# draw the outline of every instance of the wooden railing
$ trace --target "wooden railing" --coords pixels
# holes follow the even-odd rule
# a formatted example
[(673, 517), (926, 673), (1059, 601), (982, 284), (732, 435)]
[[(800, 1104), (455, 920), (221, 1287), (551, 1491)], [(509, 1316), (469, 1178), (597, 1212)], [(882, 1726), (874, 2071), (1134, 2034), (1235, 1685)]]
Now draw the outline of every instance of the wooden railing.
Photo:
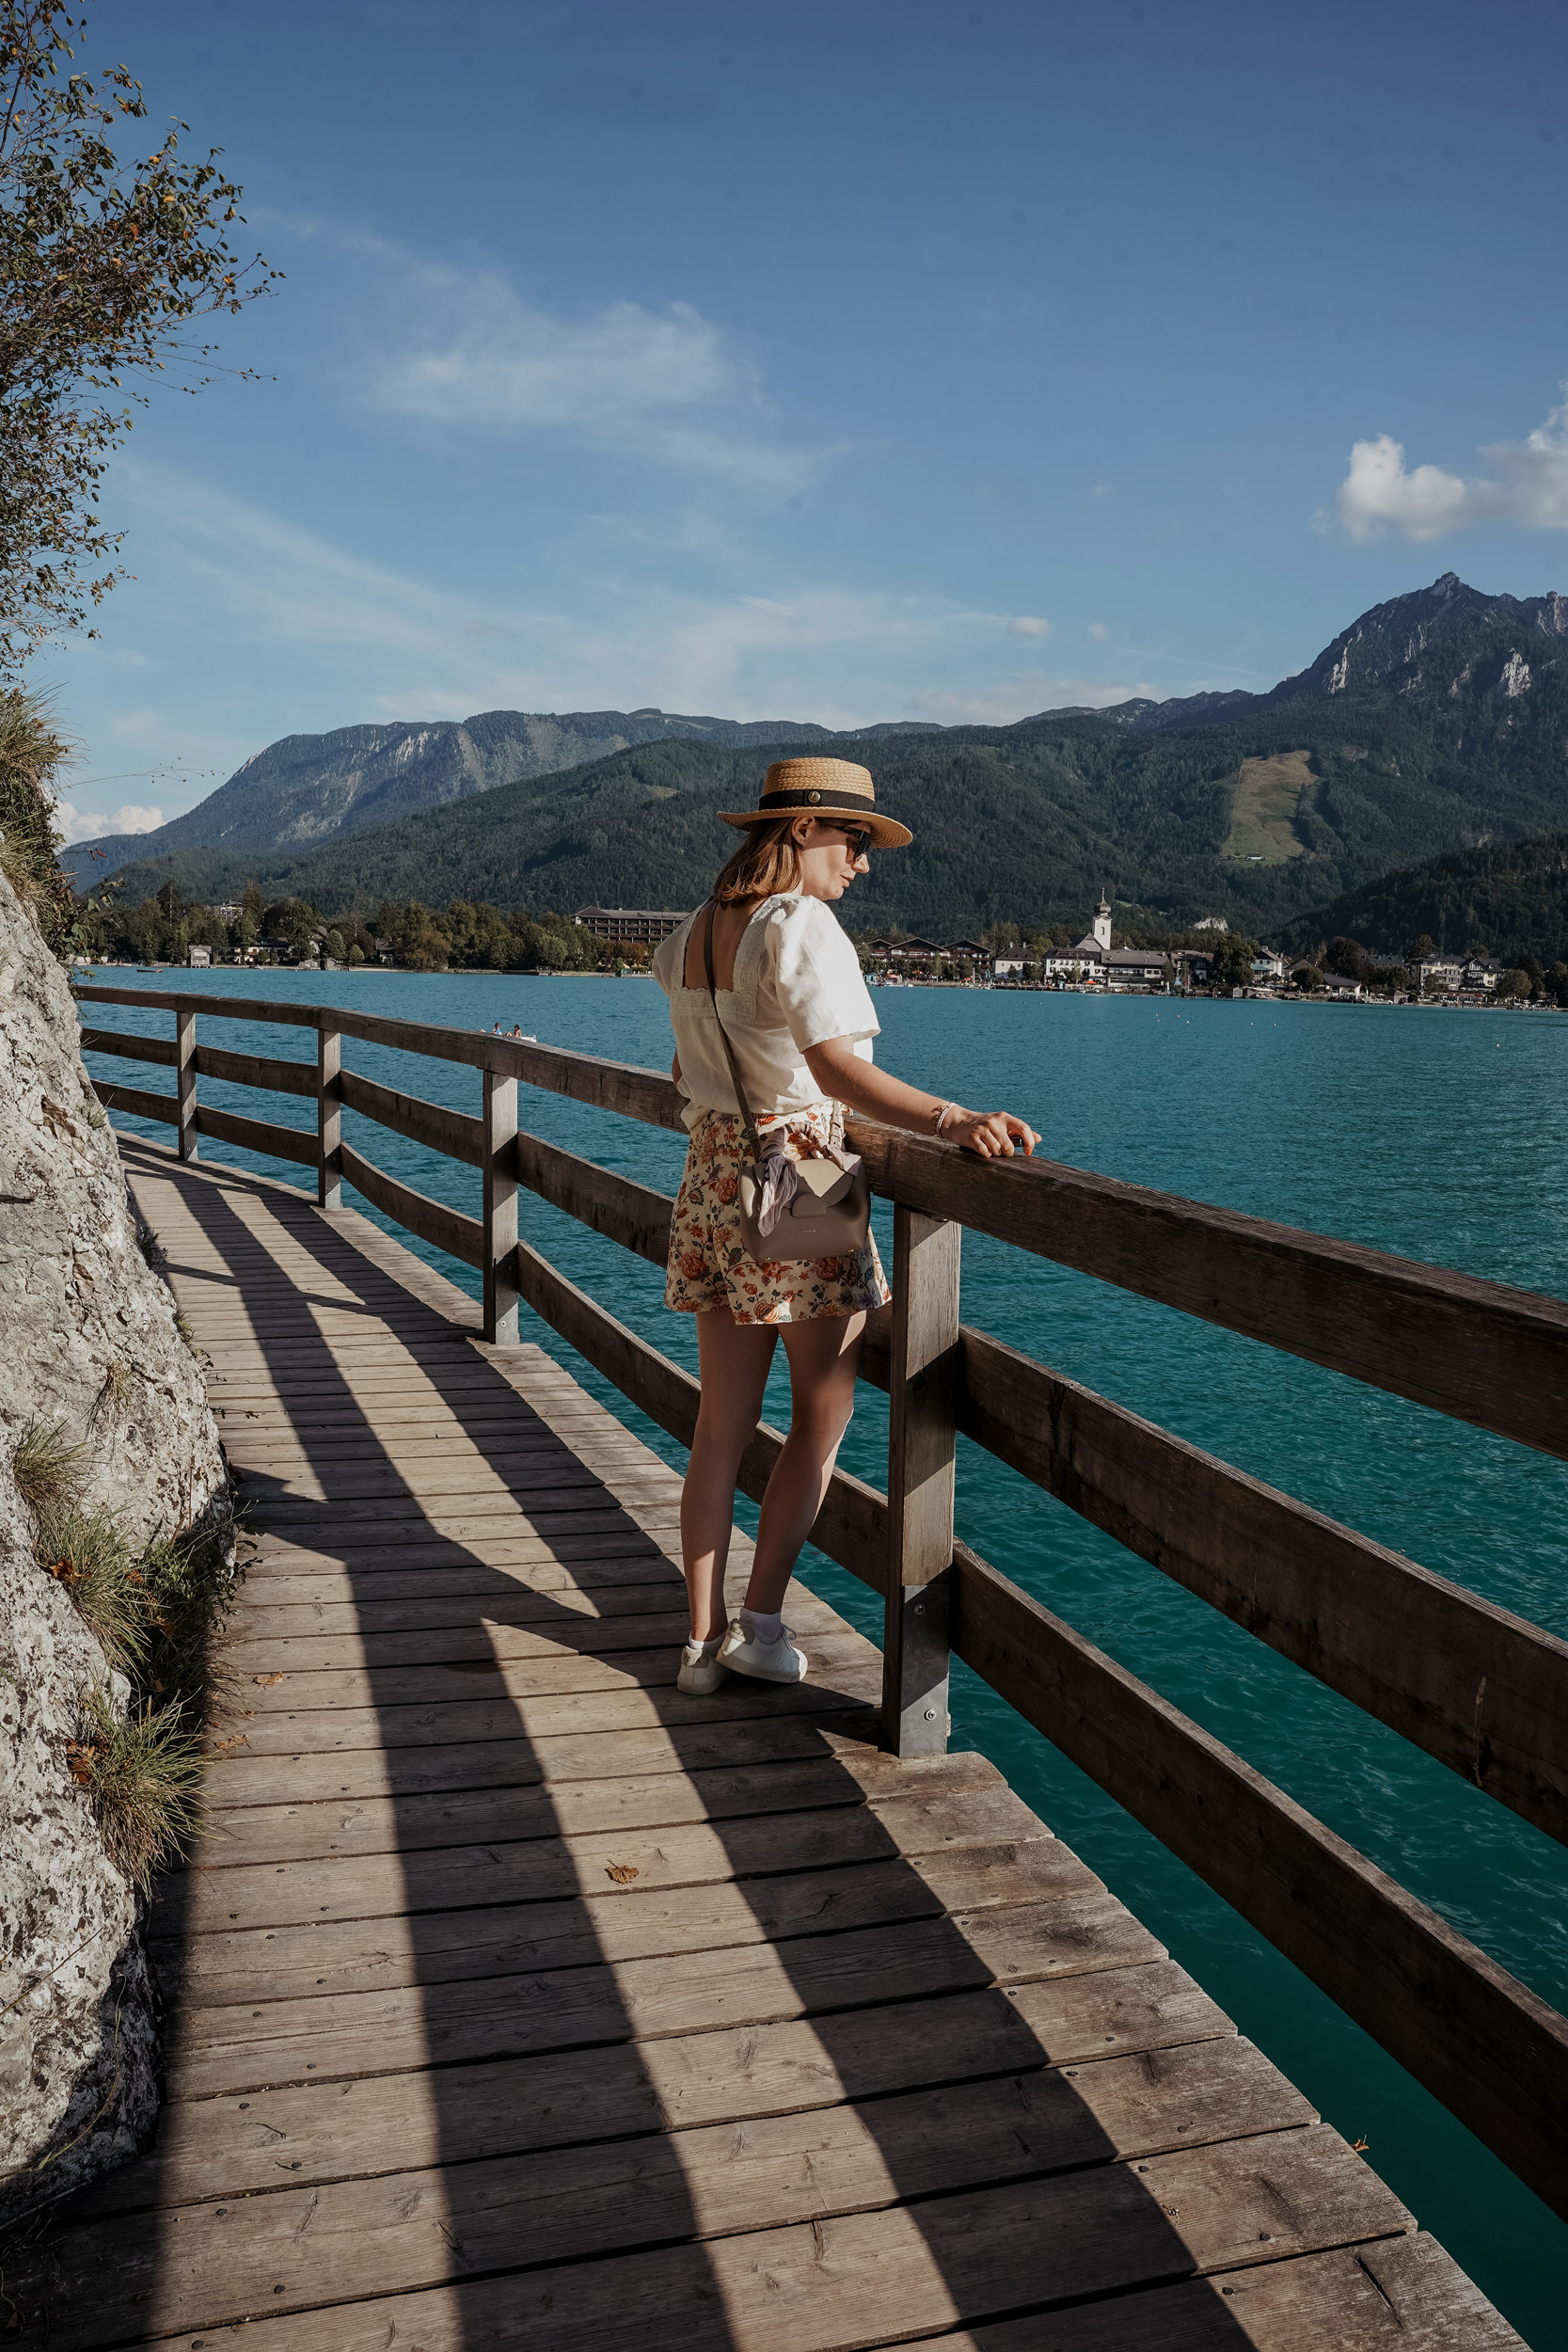
[[(946, 1743), (949, 1656), (962, 1660), (1313, 1979), (1563, 2217), (1568, 2213), (1568, 2021), (1280, 1790), (955, 1538), (953, 1465), (960, 1432), (1545, 1834), (1568, 1844), (1568, 1645), (960, 1323), (960, 1240), (964, 1226), (1547, 1453), (1568, 1456), (1568, 1304), (1040, 1161), (978, 1162), (947, 1145), (851, 1120), (875, 1191), (895, 1202), (894, 1306), (869, 1328), (862, 1375), (892, 1395), (887, 1493), (836, 1470), (812, 1540), (885, 1599), (883, 1738), (899, 1755), (921, 1756)], [(486, 1340), (515, 1343), (520, 1299), (682, 1444), (694, 1434), (698, 1384), (567, 1279), (517, 1230), (519, 1186), (659, 1266), (668, 1248), (671, 1198), (517, 1128), (518, 1082), (669, 1129), (679, 1126), (680, 1098), (662, 1073), (536, 1045), (331, 1009), (85, 986), (82, 998), (172, 1011), (172, 1041), (87, 1028), (83, 1049), (174, 1066), (175, 1094), (102, 1085), (104, 1105), (175, 1125), (186, 1159), (203, 1134), (316, 1168), (320, 1201), (335, 1207), (344, 1180), (404, 1228), (482, 1273)], [(378, 1169), (341, 1138), (342, 1106), (483, 1172), (483, 1216), (463, 1216)], [(456, 1113), (341, 1068), (344, 1037), (469, 1066), (483, 1073), (483, 1116)], [(198, 1046), (197, 1016), (304, 1026), (316, 1034), (315, 1066)], [(208, 1108), (197, 1097), (200, 1075), (316, 1099), (314, 1135)], [(784, 1440), (760, 1425), (741, 1465), (741, 1489), (759, 1498)]]

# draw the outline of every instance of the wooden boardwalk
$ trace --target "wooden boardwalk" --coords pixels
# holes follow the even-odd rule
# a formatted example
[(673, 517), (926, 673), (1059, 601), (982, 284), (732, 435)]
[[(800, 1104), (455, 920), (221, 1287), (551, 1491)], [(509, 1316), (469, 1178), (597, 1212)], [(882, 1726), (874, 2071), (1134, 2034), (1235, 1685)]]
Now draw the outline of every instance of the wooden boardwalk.
[(1481, 2352), (1520, 2341), (1366, 2165), (979, 1757), (900, 1764), (878, 1753), (879, 1653), (800, 1586), (785, 1606), (814, 1661), (804, 1688), (678, 1695), (677, 1478), (538, 1348), (483, 1349), (471, 1303), (353, 1213), (322, 1213), (293, 1189), (126, 1142), (126, 1165), (199, 1347), (256, 1536), (229, 1650), (239, 1713), (220, 1724), (214, 1823), (192, 1867), (163, 1889), (152, 1929), (168, 2002), (166, 2105), (154, 2149), (76, 2201), (6, 2285), (29, 2316), (16, 2340), (66, 2347), (155, 2343), (301, 2351), (819, 2352), (930, 2340), (954, 2352)]

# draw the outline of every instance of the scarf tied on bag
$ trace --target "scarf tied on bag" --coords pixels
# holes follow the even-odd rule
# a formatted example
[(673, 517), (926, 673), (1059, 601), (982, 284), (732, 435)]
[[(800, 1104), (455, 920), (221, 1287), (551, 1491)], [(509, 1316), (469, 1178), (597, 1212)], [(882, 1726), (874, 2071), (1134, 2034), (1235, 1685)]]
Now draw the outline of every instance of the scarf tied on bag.
[[(752, 1170), (757, 1186), (757, 1226), (762, 1234), (770, 1235), (802, 1187), (798, 1163), (787, 1152), (787, 1128), (780, 1126), (760, 1137), (760, 1153)], [(859, 1167), (859, 1157), (834, 1145), (818, 1143), (809, 1156), (832, 1160), (847, 1175)]]

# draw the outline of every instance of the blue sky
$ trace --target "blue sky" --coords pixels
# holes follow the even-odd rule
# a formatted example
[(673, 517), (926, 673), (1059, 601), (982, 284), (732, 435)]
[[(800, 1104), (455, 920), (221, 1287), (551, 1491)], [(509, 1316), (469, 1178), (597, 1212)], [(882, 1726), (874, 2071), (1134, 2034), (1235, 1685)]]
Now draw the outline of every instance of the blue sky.
[(81, 748), (75, 832), (192, 805), (253, 751), (282, 735), (494, 708), (660, 707), (752, 718), (1008, 720), (1058, 704), (1273, 684), (1369, 605), (1453, 569), (1486, 590), (1568, 588), (1567, 17), (1558, 1), (1520, 0), (1504, 20), (1449, 0), (1340, 6), (817, 5), (496, 5), (494, 0), (94, 0), (97, 42), (144, 80), (154, 122), (180, 114), (245, 186), (250, 235), (287, 279), (224, 332), (222, 358), (265, 377), (153, 400), (110, 473), (104, 501), (135, 576), (103, 607), (101, 642), (50, 649), (39, 665)]

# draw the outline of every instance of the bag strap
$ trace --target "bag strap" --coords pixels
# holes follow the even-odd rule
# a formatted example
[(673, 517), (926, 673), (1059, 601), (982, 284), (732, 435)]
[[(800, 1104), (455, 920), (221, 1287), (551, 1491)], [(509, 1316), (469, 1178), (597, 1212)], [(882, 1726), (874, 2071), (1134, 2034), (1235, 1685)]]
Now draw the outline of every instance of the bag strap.
[(703, 932), (703, 955), (705, 975), (716, 1022), (727, 1059), (732, 1084), (744, 1122), (753, 1165), (761, 1160), (760, 1137), (745, 1089), (736, 1057), (718, 1009), (712, 948), (713, 931), (718, 901), (710, 898), (705, 907)]

